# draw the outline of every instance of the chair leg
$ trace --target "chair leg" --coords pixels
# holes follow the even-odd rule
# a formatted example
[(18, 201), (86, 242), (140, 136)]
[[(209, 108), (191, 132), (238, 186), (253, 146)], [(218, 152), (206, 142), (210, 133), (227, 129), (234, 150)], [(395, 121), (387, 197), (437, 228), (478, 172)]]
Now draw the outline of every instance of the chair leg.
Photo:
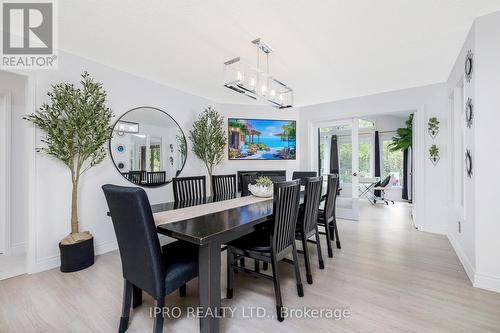
[(272, 266), (272, 273), (273, 277), (274, 287), (276, 302), (277, 317), (278, 321), (283, 322), (284, 318), (282, 314), (282, 306), (283, 308), (281, 293), (279, 277), (278, 265), (276, 259), (277, 258), (273, 255), (271, 264)]
[(300, 269), (299, 264), (297, 251), (296, 246), (294, 241), (292, 246), (293, 248), (292, 253), (293, 251), (293, 259), (294, 263), (295, 273), (297, 288), (298, 296), (303, 298), (304, 294), (303, 287), (300, 273)]
[(263, 262), (263, 269), (264, 271), (268, 270), (268, 263), (267, 262)]
[[(254, 260), (254, 270), (256, 273), (260, 273), (260, 261), (256, 260)], [(254, 278), (258, 278), (256, 275)]]
[(311, 270), (310, 263), (309, 253), (308, 246), (305, 234), (303, 232), (302, 237), (302, 245), (304, 253), (304, 258), (306, 270), (306, 279), (308, 284), (312, 284), (313, 282)]
[(325, 224), (325, 228), (326, 230), (325, 234), (327, 243), (328, 257), (332, 258), (333, 256), (333, 252), (331, 244), (331, 241), (329, 235), (328, 228), (329, 230), (328, 224)]
[(131, 305), (132, 299), (133, 286), (132, 283), (131, 283), (126, 280), (124, 280), (123, 298), (121, 319), (120, 317), (119, 333), (122, 333), (127, 331), (128, 325)]
[(324, 262), (323, 260), (321, 246), (319, 234), (318, 228), (316, 225), (316, 230), (315, 234), (317, 250), (318, 254), (319, 266), (320, 269), (324, 269)]
[(335, 240), (333, 224), (333, 222), (330, 222), (326, 228), (328, 230), (326, 230), (329, 236), (329, 237), (332, 241)]
[(163, 313), (163, 309), (165, 305), (165, 301), (164, 298), (160, 298), (162, 299), (155, 300), (155, 307), (161, 309), (160, 313), (155, 315), (154, 325), (153, 329), (153, 333), (162, 333), (163, 331), (163, 324), (164, 320)]
[(233, 289), (234, 271), (232, 267), (234, 260), (234, 255), (230, 247), (228, 247), (227, 252), (227, 286), (226, 297), (230, 300), (233, 296)]
[(180, 297), (185, 297), (187, 294), (187, 287), (185, 283), (184, 285), (182, 285), (179, 289), (179, 293)]
[(334, 230), (335, 234), (336, 244), (337, 249), (341, 249), (341, 245), (339, 237), (337, 223), (336, 224), (336, 219), (334, 218), (333, 222)]
[(132, 306), (134, 309), (141, 305), (142, 305), (142, 290), (134, 285), (133, 284), (133, 289), (132, 296), (133, 294), (132, 301)]

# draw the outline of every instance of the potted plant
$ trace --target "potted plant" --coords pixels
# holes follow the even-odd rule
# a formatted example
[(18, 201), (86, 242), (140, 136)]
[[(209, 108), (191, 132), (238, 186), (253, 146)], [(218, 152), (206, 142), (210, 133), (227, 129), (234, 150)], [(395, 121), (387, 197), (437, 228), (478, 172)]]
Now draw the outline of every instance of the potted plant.
[(190, 136), (189, 137), (193, 144), (192, 149), (193, 153), (201, 160), (203, 161), (207, 169), (209, 177), (209, 191), (211, 191), (211, 180), (213, 172), (213, 168), (221, 162), (224, 154), (226, 143), (226, 135), (224, 129), (224, 118), (217, 111), (210, 107), (209, 107), (193, 122), (193, 128), (190, 132)]
[(97, 83), (86, 71), (81, 77), (81, 88), (76, 88), (73, 84), (65, 83), (56, 84), (48, 94), (50, 101), (41, 105), (40, 110), (24, 118), (39, 128), (46, 135), (42, 141), (45, 145), (37, 151), (56, 158), (65, 164), (70, 172), (72, 184), (71, 209), (71, 233), (62, 240), (59, 244), (61, 259), (61, 272), (71, 272), (80, 270), (90, 266), (94, 263), (93, 237), (89, 231), (80, 232), (78, 217), (78, 189), (81, 176), (91, 168), (103, 161), (106, 156), (106, 151), (103, 145), (110, 139), (112, 132), (111, 118), (113, 117), (112, 111), (106, 106), (106, 93), (103, 89), (101, 83)]
[(435, 117), (431, 117), (428, 121), (428, 131), (431, 137), (434, 139), (437, 135), (439, 131), (439, 124), (440, 124), (439, 120)]
[(389, 150), (393, 152), (396, 151), (403, 151), (407, 149), (412, 146), (412, 134), (413, 114), (411, 114), (405, 123), (406, 127), (404, 128), (398, 128), (396, 131), (396, 136), (392, 138), (392, 142), (388, 145)]
[(430, 156), (429, 158), (434, 165), (436, 165), (438, 162), (440, 158), (439, 153), (439, 148), (434, 144), (430, 147), (429, 152)]
[(259, 197), (263, 197), (265, 198), (273, 196), (273, 184), (272, 180), (268, 177), (263, 176), (258, 178), (257, 179), (254, 185), (250, 184), (248, 186), (249, 191), (255, 196)]

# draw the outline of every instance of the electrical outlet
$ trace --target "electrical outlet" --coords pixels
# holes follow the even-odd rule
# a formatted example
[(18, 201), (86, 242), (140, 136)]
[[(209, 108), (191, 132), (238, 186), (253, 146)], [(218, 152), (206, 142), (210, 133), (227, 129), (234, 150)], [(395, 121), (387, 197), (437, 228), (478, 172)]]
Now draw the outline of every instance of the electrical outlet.
[(458, 232), (461, 233), (461, 223), (462, 222), (458, 221)]

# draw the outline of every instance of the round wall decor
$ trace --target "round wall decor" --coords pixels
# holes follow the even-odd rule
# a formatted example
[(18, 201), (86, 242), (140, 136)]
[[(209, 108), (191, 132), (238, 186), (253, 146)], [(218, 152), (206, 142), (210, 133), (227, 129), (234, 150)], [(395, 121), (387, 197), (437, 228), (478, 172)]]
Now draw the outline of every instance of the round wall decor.
[(470, 82), (472, 78), (473, 68), (473, 54), (471, 50), (469, 50), (467, 54), (467, 55), (465, 63), (465, 75), (467, 82)]
[(467, 127), (470, 128), (472, 127), (473, 117), (473, 108), (474, 108), (471, 97), (467, 99), (465, 111), (466, 121)]
[(116, 147), (116, 151), (121, 154), (125, 152), (126, 149), (124, 145), (122, 144), (118, 144)]
[(472, 159), (471, 154), (469, 149), (467, 149), (465, 155), (466, 159), (465, 164), (467, 175), (470, 179), (472, 176), (472, 172), (473, 168), (472, 163)]

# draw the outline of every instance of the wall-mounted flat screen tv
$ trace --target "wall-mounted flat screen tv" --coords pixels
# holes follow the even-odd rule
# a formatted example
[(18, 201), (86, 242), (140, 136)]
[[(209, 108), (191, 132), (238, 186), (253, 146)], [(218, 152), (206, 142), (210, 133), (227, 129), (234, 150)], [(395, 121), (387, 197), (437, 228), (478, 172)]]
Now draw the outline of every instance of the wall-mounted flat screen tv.
[(252, 119), (228, 118), (228, 155), (230, 160), (296, 160), (296, 121), (290, 120), (274, 120)]

